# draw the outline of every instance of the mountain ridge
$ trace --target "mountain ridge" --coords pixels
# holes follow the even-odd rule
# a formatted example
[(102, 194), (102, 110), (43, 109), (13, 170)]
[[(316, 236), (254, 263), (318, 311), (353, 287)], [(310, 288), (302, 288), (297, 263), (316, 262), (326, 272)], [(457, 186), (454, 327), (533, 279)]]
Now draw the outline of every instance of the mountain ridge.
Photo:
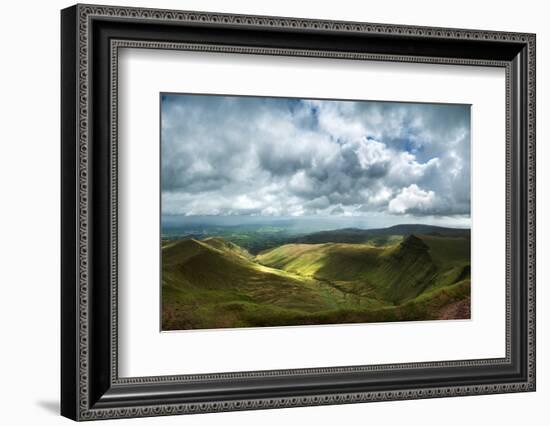
[(398, 236), (403, 237), (413, 234), (443, 236), (452, 236), (469, 238), (471, 233), (470, 228), (455, 228), (418, 224), (400, 224), (384, 228), (374, 228), (370, 229), (354, 228), (345, 228), (311, 233), (294, 238), (292, 242), (311, 243), (338, 242), (345, 243), (358, 243), (365, 242), (372, 238), (383, 237)]
[[(338, 323), (392, 321), (439, 318), (442, 308), (469, 295), (470, 278), (469, 259), (469, 238), (411, 234), (384, 246), (368, 243), (289, 243), (263, 252), (254, 256), (238, 245), (221, 237), (193, 238), (163, 242), (162, 250), (162, 330)], [(460, 304), (460, 309), (447, 309), (443, 315), (450, 316), (449, 312), (467, 312)]]

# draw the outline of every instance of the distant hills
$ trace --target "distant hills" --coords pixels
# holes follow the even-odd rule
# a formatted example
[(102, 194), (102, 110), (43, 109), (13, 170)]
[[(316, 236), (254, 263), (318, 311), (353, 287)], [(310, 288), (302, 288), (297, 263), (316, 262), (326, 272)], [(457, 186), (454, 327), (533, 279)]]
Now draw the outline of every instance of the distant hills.
[(385, 228), (371, 229), (348, 228), (317, 232), (298, 237), (293, 240), (294, 242), (309, 243), (323, 243), (328, 242), (351, 243), (361, 243), (373, 240), (378, 240), (386, 243), (391, 236), (398, 236), (402, 237), (414, 234), (419, 235), (462, 237), (470, 237), (470, 229), (451, 228), (419, 224), (401, 224)]
[(409, 224), (397, 225), (385, 228), (367, 229), (350, 227), (319, 231), (310, 227), (300, 227), (290, 222), (291, 228), (287, 228), (285, 222), (275, 225), (267, 225), (249, 224), (225, 226), (215, 225), (190, 225), (185, 228), (172, 227), (162, 236), (165, 241), (171, 240), (190, 239), (202, 240), (209, 237), (220, 237), (241, 247), (254, 254), (286, 244), (293, 243), (322, 243), (329, 242), (352, 243), (372, 243), (380, 245), (394, 244), (402, 240), (402, 238), (412, 234), (421, 235), (460, 236), (470, 236), (470, 229), (449, 228), (436, 226), (416, 224)]
[(196, 238), (164, 241), (162, 251), (162, 326), (163, 330), (268, 326), (416, 320), (444, 318), (469, 317), (470, 271), (470, 230), (445, 228), (422, 225), (399, 225), (389, 228), (372, 230), (348, 229), (319, 232), (302, 237), (300, 242), (295, 241), (261, 252), (255, 256), (237, 244), (220, 237)]

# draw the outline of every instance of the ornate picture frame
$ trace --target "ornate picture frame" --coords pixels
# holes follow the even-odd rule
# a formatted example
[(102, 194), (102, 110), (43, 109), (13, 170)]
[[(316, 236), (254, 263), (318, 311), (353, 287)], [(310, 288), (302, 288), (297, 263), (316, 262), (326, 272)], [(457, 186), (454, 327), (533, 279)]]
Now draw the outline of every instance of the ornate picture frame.
[[(62, 339), (61, 414), (74, 420), (86, 420), (272, 408), (535, 391), (535, 34), (347, 22), (87, 5), (77, 5), (61, 11), (62, 91), (61, 149), (62, 168), (62, 230), (61, 335)], [(121, 48), (180, 50), (379, 61), (499, 67), (506, 71), (506, 207), (506, 333), (506, 356), (502, 358), (348, 366), (328, 366), (321, 368), (142, 377), (119, 377), (118, 370), (117, 274), (118, 244), (117, 126), (118, 54)]]

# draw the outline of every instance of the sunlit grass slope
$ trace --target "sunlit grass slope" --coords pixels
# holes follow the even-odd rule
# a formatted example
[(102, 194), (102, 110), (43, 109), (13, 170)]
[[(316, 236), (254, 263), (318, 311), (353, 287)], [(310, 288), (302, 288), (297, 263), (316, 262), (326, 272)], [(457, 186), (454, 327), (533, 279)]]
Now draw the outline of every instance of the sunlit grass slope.
[(414, 298), (428, 288), (455, 283), (459, 278), (463, 279), (469, 277), (469, 239), (457, 237), (416, 236), (411, 235), (400, 243), (383, 247), (377, 247), (367, 244), (326, 243), (322, 244), (295, 244), (285, 245), (259, 254), (256, 258), (259, 263), (317, 279), (335, 281), (353, 282), (355, 289), (362, 286), (376, 292), (379, 298), (394, 303), (400, 303), (410, 298)]

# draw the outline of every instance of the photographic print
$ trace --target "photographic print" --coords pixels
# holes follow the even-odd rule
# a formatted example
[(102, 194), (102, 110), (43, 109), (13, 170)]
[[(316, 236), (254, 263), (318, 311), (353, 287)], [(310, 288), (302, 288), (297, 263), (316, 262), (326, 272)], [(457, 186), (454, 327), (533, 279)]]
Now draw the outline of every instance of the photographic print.
[(160, 93), (161, 204), (161, 330), (175, 330), (470, 319), (470, 269), (471, 188), (470, 171), (470, 105), (198, 94)]

